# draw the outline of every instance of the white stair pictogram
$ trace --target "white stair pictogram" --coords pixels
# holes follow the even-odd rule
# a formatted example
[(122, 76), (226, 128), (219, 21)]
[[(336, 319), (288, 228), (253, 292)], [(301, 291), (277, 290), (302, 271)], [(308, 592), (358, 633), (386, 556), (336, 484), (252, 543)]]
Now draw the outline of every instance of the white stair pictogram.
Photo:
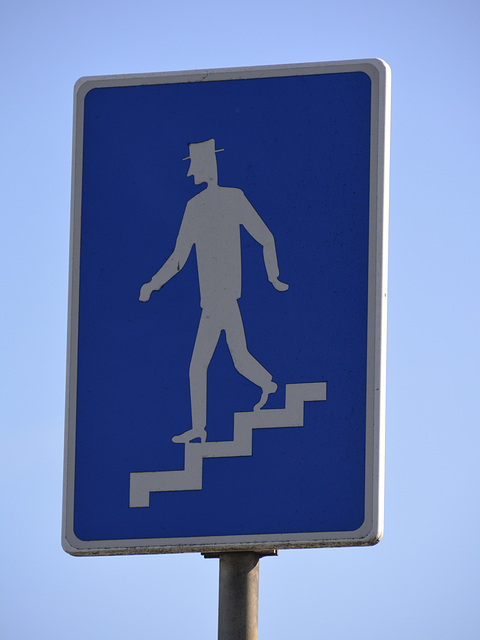
[(302, 427), (304, 423), (304, 402), (326, 400), (326, 381), (316, 383), (308, 383), (286, 384), (285, 409), (264, 409), (248, 412), (239, 412), (234, 414), (234, 439), (230, 441), (219, 441), (199, 443), (186, 443), (184, 469), (169, 471), (135, 472), (130, 473), (130, 507), (149, 507), (150, 492), (202, 490), (203, 460), (209, 458), (252, 456), (252, 430), (264, 428)]

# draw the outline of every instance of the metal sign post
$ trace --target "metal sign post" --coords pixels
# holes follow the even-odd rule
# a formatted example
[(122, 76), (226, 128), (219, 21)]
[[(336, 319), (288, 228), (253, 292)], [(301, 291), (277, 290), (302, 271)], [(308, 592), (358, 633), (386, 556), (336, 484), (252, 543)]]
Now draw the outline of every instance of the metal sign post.
[(239, 552), (241, 553), (220, 554), (219, 590), (218, 640), (256, 640), (258, 636), (258, 599), (259, 577), (259, 566), (260, 554), (253, 552)]
[[(390, 72), (382, 60), (358, 61), (87, 78), (76, 83), (75, 102), (63, 535), (64, 549), (75, 555), (191, 552), (263, 554), (273, 549), (375, 544), (383, 531), (383, 440), (385, 396), (386, 293)], [(230, 582), (232, 556), (221, 556), (221, 584)]]
[(260, 558), (266, 555), (277, 555), (276, 550), (269, 553), (244, 552), (215, 554), (203, 554), (207, 558), (219, 558), (219, 602), (218, 625), (218, 640), (258, 640), (258, 616), (259, 572)]

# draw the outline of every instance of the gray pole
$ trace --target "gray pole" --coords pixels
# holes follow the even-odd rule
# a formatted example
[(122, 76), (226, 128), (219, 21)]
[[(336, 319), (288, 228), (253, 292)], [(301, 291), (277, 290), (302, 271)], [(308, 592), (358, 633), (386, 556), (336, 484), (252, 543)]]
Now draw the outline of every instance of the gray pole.
[(259, 564), (260, 558), (265, 555), (276, 555), (276, 551), (264, 553), (250, 552), (232, 552), (215, 554), (203, 554), (207, 557), (219, 557), (219, 603), (218, 626), (218, 640), (258, 640), (258, 610)]
[(259, 567), (260, 554), (254, 552), (220, 553), (219, 570), (219, 606), (218, 629), (218, 640), (258, 640), (258, 601)]

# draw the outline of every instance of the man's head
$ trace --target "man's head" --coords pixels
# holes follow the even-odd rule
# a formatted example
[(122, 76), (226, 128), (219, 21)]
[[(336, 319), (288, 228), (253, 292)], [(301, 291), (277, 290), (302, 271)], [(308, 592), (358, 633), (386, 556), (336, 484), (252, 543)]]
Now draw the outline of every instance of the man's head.
[(189, 156), (182, 160), (190, 160), (190, 166), (186, 177), (193, 176), (195, 184), (201, 184), (205, 182), (208, 184), (217, 184), (217, 166), (215, 153), (224, 150), (222, 149), (215, 150), (215, 139), (209, 139), (209, 140), (197, 143), (189, 143)]

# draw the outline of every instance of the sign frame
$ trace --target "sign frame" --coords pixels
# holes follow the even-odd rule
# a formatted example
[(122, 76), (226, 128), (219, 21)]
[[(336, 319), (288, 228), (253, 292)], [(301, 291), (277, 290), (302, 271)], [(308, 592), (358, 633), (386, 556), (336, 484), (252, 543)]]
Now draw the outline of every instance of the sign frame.
[[(91, 77), (81, 78), (75, 85), (71, 215), (66, 407), (64, 484), (62, 541), (63, 549), (73, 555), (109, 555), (188, 552), (216, 553), (234, 551), (248, 551), (265, 552), (276, 549), (372, 545), (378, 542), (383, 534), (386, 337), (388, 214), (391, 73), (388, 65), (381, 59), (362, 60), (156, 73)], [(75, 533), (74, 520), (79, 310), (83, 154), (84, 106), (86, 95), (94, 88), (131, 87), (163, 84), (197, 83), (329, 74), (362, 72), (371, 80), (371, 100), (368, 291), (365, 489), (365, 519), (361, 527), (354, 531), (335, 531), (294, 534), (285, 533), (167, 538), (81, 540)]]

